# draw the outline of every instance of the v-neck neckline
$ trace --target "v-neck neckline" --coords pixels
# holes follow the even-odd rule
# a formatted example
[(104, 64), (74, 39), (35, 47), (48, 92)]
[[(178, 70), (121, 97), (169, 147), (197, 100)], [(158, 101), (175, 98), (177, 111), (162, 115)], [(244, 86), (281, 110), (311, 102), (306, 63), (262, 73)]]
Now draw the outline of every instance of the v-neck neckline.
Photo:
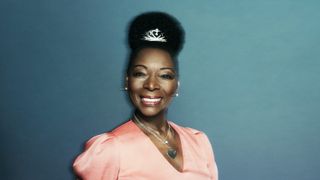
[(181, 171), (180, 171), (176, 168), (166, 159), (162, 153), (149, 137), (139, 128), (137, 124), (134, 123), (132, 119), (131, 118), (131, 123), (137, 128), (139, 132), (154, 149), (156, 152), (156, 153), (160, 155), (162, 160), (166, 162), (166, 164), (176, 172), (179, 173), (183, 173), (185, 170), (185, 151), (183, 139), (182, 140), (181, 134), (177, 128), (176, 129), (175, 124), (169, 121), (168, 122), (172, 127), (178, 135), (179, 137), (180, 143), (179, 143), (181, 151), (182, 160), (182, 164)]

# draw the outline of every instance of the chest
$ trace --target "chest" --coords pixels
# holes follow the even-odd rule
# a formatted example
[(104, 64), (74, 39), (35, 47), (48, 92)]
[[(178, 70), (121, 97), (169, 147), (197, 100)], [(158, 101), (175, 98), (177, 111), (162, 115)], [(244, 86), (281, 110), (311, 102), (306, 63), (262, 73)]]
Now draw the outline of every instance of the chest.
[(181, 172), (177, 170), (177, 167), (174, 167), (172, 163), (165, 157), (166, 149), (159, 149), (150, 139), (142, 137), (143, 138), (136, 138), (134, 142), (128, 143), (123, 144), (123, 147), (120, 147), (121, 152), (119, 152), (120, 156), (120, 163), (119, 180), (134, 179), (174, 179), (190, 179), (194, 180), (195, 179), (200, 180), (205, 179), (209, 179), (210, 174), (207, 165), (207, 160), (203, 152), (202, 153), (198, 143), (190, 142), (180, 135), (181, 148), (178, 152), (179, 156), (175, 157), (181, 162)]

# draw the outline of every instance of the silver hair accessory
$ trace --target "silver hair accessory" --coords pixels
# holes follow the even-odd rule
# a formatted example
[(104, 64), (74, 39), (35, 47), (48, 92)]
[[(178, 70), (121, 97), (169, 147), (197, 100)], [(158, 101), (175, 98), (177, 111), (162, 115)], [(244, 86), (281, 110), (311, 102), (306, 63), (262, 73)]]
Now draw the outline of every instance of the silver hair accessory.
[(165, 38), (164, 34), (157, 28), (155, 29), (154, 29), (147, 31), (141, 39), (147, 41), (154, 41), (163, 42), (167, 42), (167, 40)]

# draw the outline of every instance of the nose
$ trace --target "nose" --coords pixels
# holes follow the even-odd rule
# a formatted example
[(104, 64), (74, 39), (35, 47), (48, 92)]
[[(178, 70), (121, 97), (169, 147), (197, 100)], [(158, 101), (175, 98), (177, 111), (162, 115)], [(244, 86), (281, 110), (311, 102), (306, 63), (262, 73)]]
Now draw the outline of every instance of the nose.
[(151, 76), (144, 82), (144, 86), (143, 87), (148, 90), (151, 91), (159, 90), (160, 88), (160, 86), (156, 78), (156, 77)]

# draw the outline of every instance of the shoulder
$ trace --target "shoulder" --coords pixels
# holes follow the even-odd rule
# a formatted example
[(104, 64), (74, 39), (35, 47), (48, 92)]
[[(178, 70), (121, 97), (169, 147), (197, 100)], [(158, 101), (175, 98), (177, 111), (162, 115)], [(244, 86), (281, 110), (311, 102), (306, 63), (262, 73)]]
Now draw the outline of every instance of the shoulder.
[(128, 133), (132, 131), (132, 125), (129, 121), (119, 126), (110, 132), (108, 132), (97, 135), (94, 136), (87, 141), (85, 145), (84, 150), (75, 160), (73, 164), (73, 168), (78, 177), (80, 177), (83, 179), (100, 179), (103, 175), (103, 177), (107, 177), (111, 179), (115, 179), (119, 171), (120, 163), (120, 151), (122, 147), (121, 139), (128, 136)]
[(73, 165), (77, 170), (78, 166), (81, 170), (81, 166), (84, 166), (89, 164), (87, 163), (92, 163), (94, 159), (94, 164), (101, 163), (99, 162), (104, 160), (102, 159), (107, 159), (111, 160), (114, 159), (115, 155), (116, 143), (117, 145), (114, 135), (111, 133), (104, 133), (95, 136), (91, 138), (85, 143), (84, 152), (81, 153), (75, 160)]
[(87, 141), (85, 145), (85, 150), (87, 150), (91, 148), (95, 148), (96, 151), (100, 149), (101, 147), (106, 146), (111, 146), (115, 145), (115, 136), (111, 133), (107, 132), (109, 133), (104, 133), (97, 135), (94, 136)]
[(188, 127), (184, 127), (176, 124), (170, 121), (170, 123), (169, 121), (170, 125), (174, 127), (174, 129), (175, 129), (182, 132), (192, 136), (201, 136), (205, 135), (205, 133), (199, 130), (192, 128)]
[(132, 126), (131, 121), (128, 121), (112, 130), (112, 131), (96, 135), (92, 137), (85, 143), (85, 147), (84, 150), (86, 151), (89, 149), (94, 149), (95, 151), (104, 150), (101, 148), (105, 147), (109, 147), (106, 149), (115, 148), (119, 144), (118, 139), (122, 137), (123, 136), (130, 134), (130, 133), (132, 130)]
[(96, 135), (86, 142), (85, 149), (75, 160), (73, 164), (73, 168), (76, 175), (82, 179), (99, 179), (103, 176), (105, 171), (108, 170), (109, 176), (112, 177), (116, 177), (118, 173), (119, 169), (119, 157), (117, 149), (117, 142), (114, 137), (113, 133), (102, 133), (104, 134)]
[(178, 131), (179, 135), (185, 136), (184, 137), (200, 146), (211, 146), (211, 144), (207, 135), (202, 131), (192, 128), (188, 127), (184, 127), (176, 124), (172, 122), (169, 123)]
[(201, 131), (193, 128), (187, 127), (181, 127), (183, 130), (191, 134), (196, 135), (200, 135), (205, 133)]

